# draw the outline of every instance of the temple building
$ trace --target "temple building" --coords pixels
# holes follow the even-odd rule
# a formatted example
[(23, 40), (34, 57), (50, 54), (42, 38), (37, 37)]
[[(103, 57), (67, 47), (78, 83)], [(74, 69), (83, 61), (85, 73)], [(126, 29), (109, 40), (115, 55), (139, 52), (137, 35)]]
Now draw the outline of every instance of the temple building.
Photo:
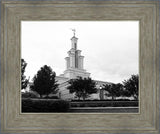
[[(74, 33), (73, 37), (71, 39), (71, 48), (68, 52), (68, 56), (65, 58), (66, 62), (66, 69), (62, 75), (56, 77), (56, 79), (59, 85), (59, 98), (62, 99), (76, 99), (74, 94), (70, 94), (68, 89), (67, 88), (69, 85), (68, 81), (71, 79), (76, 79), (74, 78), (80, 77), (85, 78), (90, 77), (90, 73), (85, 70), (84, 67), (84, 56), (81, 55), (81, 50), (78, 50), (77, 47), (77, 43), (78, 39), (75, 35), (75, 31), (73, 28)], [(99, 90), (96, 94), (92, 94), (90, 98), (88, 99), (105, 99), (104, 91), (100, 91), (101, 87), (105, 84), (109, 84), (109, 82), (100, 81), (96, 80), (93, 80), (96, 82), (96, 86)]]

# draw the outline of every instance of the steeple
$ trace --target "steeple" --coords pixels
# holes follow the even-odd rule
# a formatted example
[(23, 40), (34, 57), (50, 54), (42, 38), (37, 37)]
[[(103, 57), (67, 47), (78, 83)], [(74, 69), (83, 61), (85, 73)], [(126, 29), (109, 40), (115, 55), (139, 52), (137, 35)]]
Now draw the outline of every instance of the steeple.
[(87, 71), (83, 69), (83, 62), (84, 56), (81, 56), (81, 50), (78, 50), (77, 47), (77, 43), (78, 39), (75, 35), (75, 29), (72, 29), (73, 33), (73, 37), (71, 39), (71, 48), (68, 52), (68, 57), (65, 58), (66, 62), (66, 72), (65, 70), (64, 75), (65, 77), (74, 78), (78, 76), (85, 77), (89, 77), (90, 73), (86, 72)]
[(77, 45), (78, 37), (77, 39), (74, 35), (71, 39), (71, 44), (73, 45), (70, 47), (74, 49), (77, 50)]
[(81, 56), (81, 50), (77, 50), (77, 43), (78, 39), (79, 38), (75, 37), (75, 29), (72, 29), (73, 33), (73, 37), (71, 39), (71, 48), (68, 52), (68, 57), (66, 57), (67, 70), (68, 68), (72, 68), (83, 69), (83, 60), (84, 56)]
[(75, 34), (76, 30), (74, 29), (72, 29), (73, 33), (73, 37), (71, 38), (72, 46), (73, 49), (77, 50), (77, 42), (78, 38), (75, 37)]

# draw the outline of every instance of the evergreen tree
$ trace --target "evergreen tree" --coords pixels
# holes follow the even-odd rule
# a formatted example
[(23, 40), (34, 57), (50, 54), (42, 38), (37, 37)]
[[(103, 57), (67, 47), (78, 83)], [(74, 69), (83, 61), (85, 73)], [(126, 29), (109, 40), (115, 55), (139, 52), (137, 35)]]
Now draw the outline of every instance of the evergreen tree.
[(45, 65), (42, 67), (41, 68), (33, 78), (33, 84), (30, 86), (31, 90), (36, 91), (40, 96), (41, 99), (42, 97), (42, 95), (47, 95), (47, 96), (51, 93), (55, 93), (53, 94), (57, 93), (58, 89), (58, 85), (55, 79), (56, 75), (55, 72), (52, 71), (51, 67), (50, 67), (46, 65)]

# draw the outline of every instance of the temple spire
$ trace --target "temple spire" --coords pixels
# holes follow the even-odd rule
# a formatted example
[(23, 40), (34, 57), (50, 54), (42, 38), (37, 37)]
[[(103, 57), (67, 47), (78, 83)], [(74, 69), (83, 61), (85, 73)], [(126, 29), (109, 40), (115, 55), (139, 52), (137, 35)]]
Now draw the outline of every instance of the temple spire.
[(71, 44), (72, 44), (71, 48), (77, 50), (77, 42), (78, 38), (75, 37), (75, 34), (76, 30), (75, 29), (71, 29), (73, 32), (73, 37), (71, 39)]
[(77, 43), (78, 39), (79, 38), (75, 37), (75, 34), (76, 30), (75, 29), (71, 29), (73, 32), (73, 37), (71, 39), (71, 48), (68, 52), (68, 57), (65, 58), (66, 62), (66, 70), (64, 72), (64, 77), (72, 78), (76, 78), (78, 76), (85, 77), (89, 77), (90, 73), (86, 72), (86, 71), (83, 67), (83, 62), (84, 56), (81, 55), (81, 50), (78, 50), (77, 47)]

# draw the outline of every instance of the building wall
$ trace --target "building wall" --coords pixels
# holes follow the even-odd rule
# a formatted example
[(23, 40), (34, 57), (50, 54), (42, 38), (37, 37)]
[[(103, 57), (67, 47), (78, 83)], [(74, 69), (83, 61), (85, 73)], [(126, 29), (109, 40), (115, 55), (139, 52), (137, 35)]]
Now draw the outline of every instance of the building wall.
[[(59, 85), (59, 97), (62, 99), (66, 100), (79, 99), (75, 97), (75, 94), (73, 94), (69, 93), (69, 90), (67, 88), (69, 85), (68, 81), (66, 81), (62, 83)], [(106, 92), (105, 91), (101, 92), (100, 90), (100, 86), (103, 86), (105, 84), (110, 84), (108, 82), (100, 81), (95, 81), (96, 83), (96, 88), (98, 89), (97, 93), (93, 94), (91, 94), (89, 98), (86, 99), (93, 100), (95, 99), (100, 100), (102, 96), (103, 99), (107, 99), (107, 98), (105, 94)]]

